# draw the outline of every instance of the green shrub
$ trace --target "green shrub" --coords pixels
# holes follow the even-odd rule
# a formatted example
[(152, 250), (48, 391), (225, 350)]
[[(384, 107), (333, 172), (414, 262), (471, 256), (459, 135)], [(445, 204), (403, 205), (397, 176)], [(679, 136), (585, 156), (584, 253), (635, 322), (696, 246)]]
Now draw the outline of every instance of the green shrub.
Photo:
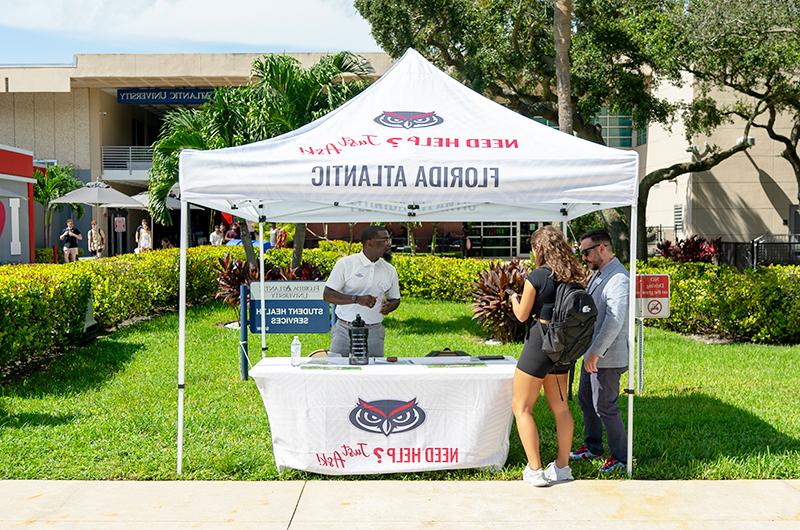
[[(178, 299), (179, 249), (151, 251), (140, 255), (128, 254), (100, 260), (88, 260), (66, 265), (11, 265), (0, 267), (0, 374), (17, 364), (34, 362), (37, 356), (48, 355), (60, 347), (72, 344), (81, 337), (90, 294), (93, 302), (94, 317), (100, 327), (108, 328), (132, 317), (151, 315), (156, 312), (176, 308)], [(205, 247), (189, 248), (187, 255), (187, 303), (200, 304), (210, 300), (216, 290), (216, 274), (213, 267), (219, 257), (231, 251), (231, 247)], [(244, 258), (244, 252), (240, 249), (231, 252)]]
[(772, 266), (738, 272), (735, 268), (704, 263), (677, 263), (663, 259), (651, 259), (648, 264), (639, 264), (638, 273), (669, 274), (671, 284), (670, 319), (648, 319), (646, 324), (685, 333), (712, 334), (736, 340), (764, 343), (800, 343), (800, 266)]
[[(60, 346), (72, 344), (81, 336), (87, 305), (91, 293), (95, 319), (101, 327), (112, 327), (127, 319), (178, 307), (179, 249), (168, 249), (64, 265), (9, 265), (0, 267), (0, 374), (16, 364), (50, 353)], [(671, 276), (671, 317), (667, 319), (649, 319), (647, 324), (686, 333), (710, 333), (739, 340), (769, 343), (800, 343), (800, 266), (774, 266), (739, 272), (731, 267), (702, 263), (677, 263), (662, 259), (651, 259), (649, 263), (638, 265), (638, 273), (665, 273)], [(426, 255), (418, 256), (394, 255), (393, 264), (397, 268), (402, 295), (426, 299), (468, 302), (481, 273), (492, 264), (486, 260), (449, 258)], [(187, 303), (194, 305), (209, 302), (218, 288), (215, 265), (227, 253), (244, 260), (243, 248), (202, 246), (189, 249), (187, 255)], [(321, 249), (304, 250), (304, 262), (319, 268), (323, 278), (327, 278), (342, 253)], [(265, 253), (265, 264), (287, 268), (291, 262), (292, 249), (272, 249)]]
[(336, 240), (320, 240), (318, 243), (319, 250), (325, 252), (334, 252), (340, 255), (348, 255), (357, 253), (362, 250), (362, 242), (355, 242), (351, 243), (346, 241)]
[[(40, 264), (50, 264), (54, 263), (53, 258), (53, 253), (52, 249), (48, 248), (35, 248), (35, 263)], [(56, 263), (63, 263), (63, 252), (56, 252)]]
[[(129, 318), (151, 315), (156, 312), (177, 307), (179, 291), (179, 249), (169, 249), (135, 254), (125, 254), (106, 259), (82, 261), (77, 265), (91, 277), (93, 293), (95, 319), (101, 327), (110, 328)], [(202, 246), (187, 249), (187, 303), (191, 305), (204, 303), (212, 299), (217, 287), (214, 265), (225, 253), (244, 254), (242, 249), (231, 251), (231, 247)]]
[[(35, 248), (35, 263), (40, 264), (50, 264), (54, 263), (53, 258), (53, 251), (49, 248)], [(62, 248), (58, 247), (56, 254), (56, 263), (64, 264), (64, 257)], [(85, 253), (83, 249), (79, 247), (78, 250), (78, 257), (84, 257)]]
[(398, 272), (401, 293), (405, 296), (412, 296), (420, 298), (437, 300), (466, 302), (471, 300), (471, 294), (479, 277), (479, 273), (489, 268), (489, 261), (468, 258), (464, 259), (440, 257), (428, 255), (419, 256), (395, 255), (392, 261)]
[(19, 363), (26, 363), (49, 354), (57, 347), (73, 345), (82, 335), (91, 289), (89, 278), (81, 272), (77, 264), (63, 265), (10, 265), (0, 267), (0, 375)]

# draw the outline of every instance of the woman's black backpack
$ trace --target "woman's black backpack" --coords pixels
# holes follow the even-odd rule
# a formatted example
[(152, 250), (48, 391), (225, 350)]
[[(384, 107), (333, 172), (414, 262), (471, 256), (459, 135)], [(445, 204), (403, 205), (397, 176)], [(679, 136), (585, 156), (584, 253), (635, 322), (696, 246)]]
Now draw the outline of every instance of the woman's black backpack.
[(558, 283), (552, 318), (545, 332), (542, 349), (554, 364), (556, 368), (563, 368), (571, 365), (586, 352), (591, 343), (598, 311), (592, 297), (579, 284)]

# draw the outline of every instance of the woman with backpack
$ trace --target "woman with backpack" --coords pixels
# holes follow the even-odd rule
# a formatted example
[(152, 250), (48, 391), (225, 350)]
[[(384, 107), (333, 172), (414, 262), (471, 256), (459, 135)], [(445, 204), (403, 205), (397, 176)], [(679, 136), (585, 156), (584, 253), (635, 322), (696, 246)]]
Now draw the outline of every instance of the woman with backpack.
[[(573, 480), (569, 464), (569, 456), (573, 435), (573, 419), (564, 396), (570, 367), (556, 369), (554, 363), (544, 352), (542, 347), (545, 333), (553, 314), (558, 283), (575, 283), (585, 288), (587, 280), (587, 272), (576, 259), (562, 232), (550, 224), (538, 229), (531, 236), (532, 261), (535, 267), (525, 280), (523, 294), (509, 294), (513, 313), (520, 322), (529, 322), (529, 327), (513, 380), (512, 408), (519, 434), (528, 462), (523, 473), (523, 480), (535, 486), (544, 487), (556, 482)], [(538, 431), (532, 412), (542, 387), (549, 406), (555, 417), (558, 445), (558, 457), (542, 470)]]

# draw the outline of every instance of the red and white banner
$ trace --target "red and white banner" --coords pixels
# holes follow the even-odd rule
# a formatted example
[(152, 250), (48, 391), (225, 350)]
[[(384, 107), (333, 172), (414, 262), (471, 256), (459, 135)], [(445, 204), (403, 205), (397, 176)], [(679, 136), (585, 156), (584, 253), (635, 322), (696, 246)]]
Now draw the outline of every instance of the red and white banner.
[(483, 362), (476, 358), (401, 358), (397, 364), (381, 359), (367, 366), (348, 366), (347, 359), (333, 358), (295, 367), (289, 366), (289, 358), (270, 358), (260, 361), (249, 373), (256, 382), (267, 409), (276, 465), (328, 475), (369, 474), (488, 467), (498, 469), (504, 465), (508, 454), (512, 419), (511, 406), (512, 379), (516, 363), (514, 359)]

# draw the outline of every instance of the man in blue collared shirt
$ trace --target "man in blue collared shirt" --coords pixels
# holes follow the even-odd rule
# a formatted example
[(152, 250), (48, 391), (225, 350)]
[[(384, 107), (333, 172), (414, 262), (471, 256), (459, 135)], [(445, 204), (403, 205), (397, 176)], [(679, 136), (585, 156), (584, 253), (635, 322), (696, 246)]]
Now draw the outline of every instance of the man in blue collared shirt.
[(581, 372), (578, 396), (584, 419), (584, 444), (569, 455), (572, 460), (600, 458), (603, 453), (603, 429), (605, 428), (610, 454), (599, 470), (605, 473), (626, 467), (627, 455), (627, 436), (617, 403), (621, 375), (628, 370), (628, 347), (627, 326), (629, 295), (629, 273), (614, 255), (609, 234), (601, 229), (585, 233), (580, 240), (580, 251), (587, 266), (594, 272), (586, 288), (599, 309), (592, 342), (584, 356)]

